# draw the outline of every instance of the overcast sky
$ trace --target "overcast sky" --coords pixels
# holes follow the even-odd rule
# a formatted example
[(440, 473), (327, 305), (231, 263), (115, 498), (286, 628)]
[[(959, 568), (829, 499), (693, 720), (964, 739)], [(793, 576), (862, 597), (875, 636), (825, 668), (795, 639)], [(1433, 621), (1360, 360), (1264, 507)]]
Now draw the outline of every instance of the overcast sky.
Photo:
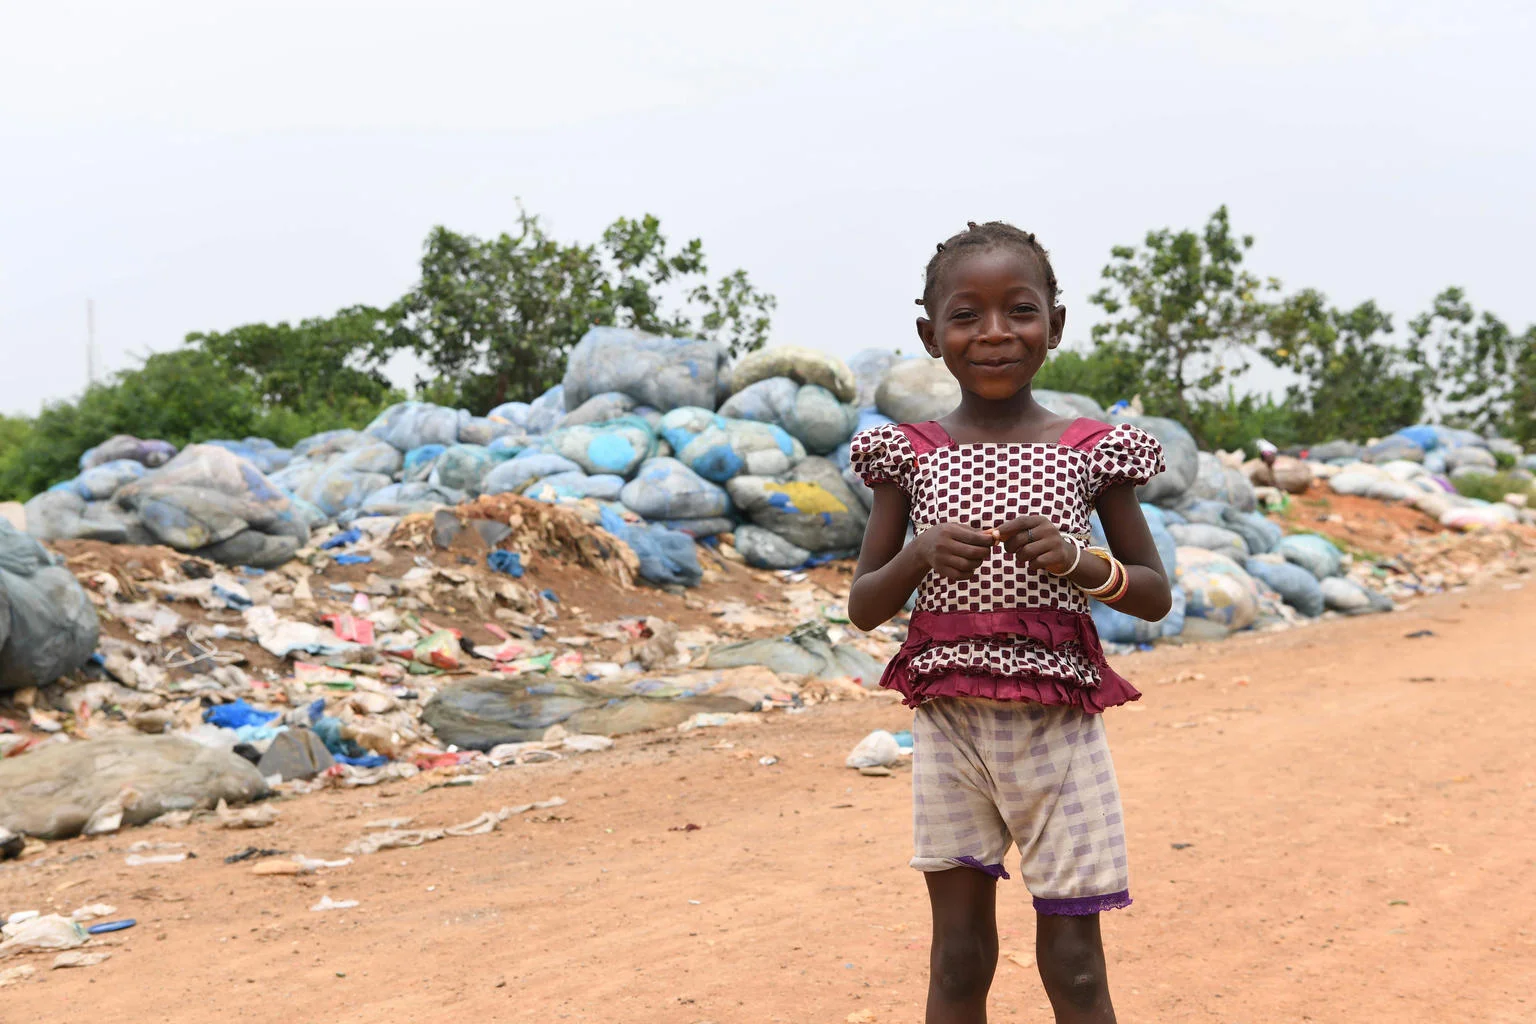
[(147, 351), (176, 347), (187, 332), (329, 313), (346, 304), (391, 301), (413, 282), (423, 238), (435, 223), (482, 235), (511, 228), (518, 198), (564, 240), (591, 240), (615, 217), (655, 212), (672, 238), (702, 237), (716, 273), (740, 266), (779, 299), (773, 339), (848, 354), (871, 345), (912, 347), (913, 300), (933, 244), (971, 220), (1005, 218), (1037, 232), (1053, 252), (1069, 309), (1068, 339), (1085, 339), (1094, 311), (1086, 302), (1112, 244), (1135, 242), (1153, 226), (1194, 226), (1225, 202), (1238, 229), (1256, 236), (1250, 267), (1349, 304), (1373, 297), (1404, 321), (1450, 283), (1520, 327), (1536, 319), (1528, 256), (1536, 228), (1531, 4), (1380, 2), (1221, 3), (818, 3), (394, 2), (43, 3), (0, 0), (0, 411), (28, 413), (85, 385), (85, 299), (95, 299), (100, 366), (119, 370)]

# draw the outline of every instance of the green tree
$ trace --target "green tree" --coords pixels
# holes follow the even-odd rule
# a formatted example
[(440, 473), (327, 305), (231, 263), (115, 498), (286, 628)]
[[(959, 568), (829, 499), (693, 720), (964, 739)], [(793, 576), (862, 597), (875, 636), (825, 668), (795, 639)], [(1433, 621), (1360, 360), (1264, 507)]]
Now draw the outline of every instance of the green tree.
[(1368, 300), (1349, 310), (1334, 309), (1319, 290), (1305, 289), (1272, 306), (1261, 352), (1275, 363), (1296, 372), (1303, 380), (1287, 389), (1290, 404), (1306, 413), (1300, 424), (1308, 440), (1381, 436), (1421, 419), (1429, 375), (1412, 350), (1405, 351), (1386, 340), (1394, 330), (1390, 315)]
[(1213, 213), (1201, 231), (1161, 229), (1148, 232), (1141, 247), (1117, 246), (1101, 275), (1108, 283), (1090, 297), (1108, 316), (1091, 330), (1096, 343), (1114, 342), (1126, 347), (1141, 362), (1145, 404), (1188, 422), (1195, 401), (1247, 367), (1244, 355), (1258, 340), (1268, 312), (1262, 294), (1279, 289), (1277, 280), (1264, 281), (1242, 268), (1246, 251), (1254, 244), (1251, 236), (1233, 235), (1225, 205)]
[(249, 375), (234, 371), (223, 361), (195, 346), (148, 356), (139, 367), (117, 373), (108, 381), (91, 387), (75, 401), (49, 403), (22, 431), (6, 426), (6, 433), (19, 433), (19, 441), (0, 446), (0, 495), (21, 500), (77, 473), (81, 454), (117, 433), (165, 440), (178, 446), (211, 439), (263, 436), (285, 446), (324, 429), (365, 426), (383, 405), (400, 397), (396, 394), (340, 396), (333, 402), (303, 410), (264, 403)]
[(1481, 431), (1507, 434), (1526, 441), (1536, 438), (1536, 356), (1536, 324), (1518, 334), (1496, 315), (1486, 311), (1479, 314), (1459, 287), (1448, 288), (1435, 297), (1430, 308), (1409, 324), (1424, 363), (1433, 371), (1443, 404), (1440, 411), (1446, 419)]
[(1034, 381), (1035, 387), (1088, 395), (1106, 406), (1141, 393), (1143, 389), (1142, 364), (1135, 351), (1117, 341), (1110, 340), (1091, 347), (1085, 352), (1072, 348), (1061, 348), (1051, 355)]
[[(394, 324), (381, 350), (411, 348), (438, 376), (455, 381), (461, 403), (480, 412), (509, 399), (530, 400), (563, 378), (566, 353), (593, 325), (613, 325), (663, 333), (714, 338), (735, 354), (762, 347), (776, 300), (755, 288), (740, 269), (711, 285), (701, 243), (696, 238), (672, 250), (655, 216), (615, 221), (596, 245), (564, 244), (549, 236), (535, 215), (519, 210), (517, 232), (485, 240), (437, 227), (427, 237), (419, 282), (391, 311)], [(668, 296), (679, 296), (681, 305), (667, 311)]]
[(328, 317), (306, 319), (295, 325), (285, 322), (248, 324), (221, 332), (198, 332), (187, 335), (186, 344), (196, 347), (228, 368), (233, 379), (246, 379), (264, 407), (304, 412), (360, 401), (378, 404), (390, 393), (392, 387), (380, 368), (381, 352), (388, 327), (385, 311), (356, 305)]

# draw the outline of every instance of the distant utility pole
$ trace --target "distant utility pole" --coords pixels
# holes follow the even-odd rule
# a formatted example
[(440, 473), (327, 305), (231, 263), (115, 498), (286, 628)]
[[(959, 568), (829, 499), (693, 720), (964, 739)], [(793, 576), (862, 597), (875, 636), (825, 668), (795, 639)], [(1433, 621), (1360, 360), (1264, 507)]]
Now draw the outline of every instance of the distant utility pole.
[(87, 298), (86, 305), (87, 334), (86, 345), (86, 354), (88, 386), (93, 386), (96, 380), (94, 326), (94, 301)]

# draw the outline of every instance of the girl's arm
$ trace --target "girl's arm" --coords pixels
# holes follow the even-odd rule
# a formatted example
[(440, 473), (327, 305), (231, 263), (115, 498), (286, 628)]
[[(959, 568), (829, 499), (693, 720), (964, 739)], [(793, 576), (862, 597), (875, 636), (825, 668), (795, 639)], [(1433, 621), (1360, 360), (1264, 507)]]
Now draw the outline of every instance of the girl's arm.
[(874, 485), (874, 498), (848, 602), (849, 620), (859, 629), (869, 631), (898, 614), (930, 570), (952, 579), (968, 579), (988, 556), (994, 543), (990, 534), (959, 524), (943, 524), (927, 529), (909, 544), (904, 544), (908, 527), (909, 500), (905, 492), (893, 482)]
[[(1112, 606), (1117, 610), (1148, 621), (1159, 621), (1167, 615), (1172, 604), (1170, 583), (1136, 496), (1134, 484), (1126, 483), (1107, 488), (1100, 494), (1096, 506), (1110, 549), (1126, 568), (1130, 582), (1124, 597)], [(1100, 570), (1099, 577), (1090, 587), (1107, 579), (1107, 570)], [(1094, 558), (1095, 570), (1104, 563)]]
[[(1171, 592), (1168, 580), (1135, 493), (1135, 485), (1128, 483), (1105, 488), (1095, 503), (1111, 551), (1125, 567), (1130, 582), (1122, 599), (1111, 606), (1115, 609), (1149, 621), (1160, 621), (1171, 609)], [(1029, 515), (1014, 520), (999, 529), (998, 536), (1005, 544), (1005, 549), (1020, 561), (1054, 574), (1063, 573), (1074, 563), (1076, 544), (1063, 538), (1053, 521), (1041, 515)], [(1066, 580), (1083, 589), (1095, 589), (1108, 581), (1111, 570), (1105, 559), (1084, 554)]]

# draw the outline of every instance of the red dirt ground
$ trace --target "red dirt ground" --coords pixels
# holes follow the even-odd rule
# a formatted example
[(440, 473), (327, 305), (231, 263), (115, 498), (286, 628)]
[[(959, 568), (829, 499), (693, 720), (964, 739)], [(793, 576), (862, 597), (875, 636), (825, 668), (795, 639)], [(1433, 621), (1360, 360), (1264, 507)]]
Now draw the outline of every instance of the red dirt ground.
[[(97, 967), (50, 972), (51, 955), (22, 955), (38, 974), (0, 992), (0, 1021), (186, 1022), (415, 1021), (842, 1022), (861, 1010), (880, 1023), (919, 1021), (926, 977), (927, 910), (920, 879), (909, 868), (909, 775), (869, 779), (841, 766), (846, 751), (871, 727), (902, 728), (910, 717), (899, 705), (877, 698), (723, 729), (629, 737), (609, 752), (502, 771), (471, 787), (426, 790), (426, 778), (283, 801), (278, 825), (233, 833), (203, 823), (52, 844), (40, 855), (0, 865), (0, 908), (63, 910), (103, 900), (140, 924), (96, 942), (113, 957)], [(1536, 679), (1526, 637), (1536, 616), (1536, 587), (1506, 580), (1428, 599), (1405, 611), (1132, 656), (1119, 663), (1147, 696), (1109, 717), (1130, 829), (1135, 907), (1105, 916), (1112, 986), (1122, 1021), (1524, 1022), (1536, 1019), (1536, 934), (1531, 825), (1536, 779)], [(419, 827), (462, 822), (485, 810), (561, 795), (566, 806), (512, 817), (495, 833), (375, 854), (321, 877), (261, 877), (222, 858), (250, 844), (333, 858), (375, 818), (413, 814)], [(993, 1021), (1049, 1020), (1031, 959), (1032, 913), (1017, 881), (1000, 888), (1004, 957), (993, 989)], [(198, 859), (164, 867), (125, 867), (126, 846), (144, 840), (186, 842)], [(357, 910), (310, 912), (322, 895), (362, 901)]]

